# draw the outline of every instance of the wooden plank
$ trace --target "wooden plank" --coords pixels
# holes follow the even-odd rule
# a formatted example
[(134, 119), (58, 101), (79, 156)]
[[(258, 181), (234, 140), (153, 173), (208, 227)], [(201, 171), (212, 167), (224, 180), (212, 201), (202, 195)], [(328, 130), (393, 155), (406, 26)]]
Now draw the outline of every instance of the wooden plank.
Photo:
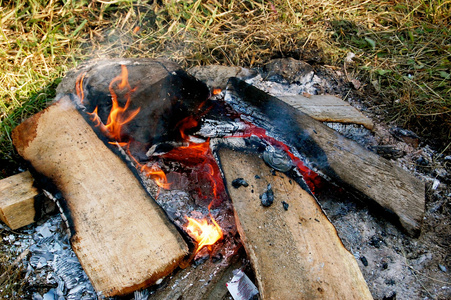
[(33, 186), (34, 179), (29, 171), (26, 171), (0, 180), (0, 219), (9, 227), (13, 230), (31, 224), (35, 221), (35, 196), (39, 195), (39, 191)]
[(294, 107), (300, 110), (314, 119), (323, 122), (328, 122), (349, 123), (362, 125), (371, 131), (374, 126), (372, 120), (365, 116), (359, 111), (348, 103), (332, 95), (312, 95), (309, 97), (305, 97), (301, 95), (296, 95), (292, 96), (278, 96), (277, 98)]
[(231, 78), (229, 84), (226, 97), (226, 101), (235, 109), (250, 119), (259, 126), (265, 128), (270, 135), (280, 139), (295, 149), (307, 162), (312, 168), (316, 168), (320, 174), (341, 186), (357, 193), (363, 201), (372, 200), (393, 214), (408, 233), (416, 236), (420, 230), (423, 218), (425, 206), (425, 184), (408, 172), (395, 164), (364, 148), (355, 142), (342, 136), (337, 132), (289, 105), (240, 80)]
[(61, 192), (64, 198), (63, 204), (70, 212), (68, 218), (74, 233), (71, 239), (72, 246), (95, 289), (105, 296), (121, 295), (152, 284), (162, 277), (167, 275), (179, 265), (188, 251), (188, 247), (172, 223), (168, 221), (163, 211), (146, 192), (134, 175), (123, 161), (106, 147), (78, 112), (68, 97), (64, 97), (57, 102), (24, 122), (13, 131), (13, 142), (20, 155), (30, 162), (37, 171), (51, 179)]
[[(354, 258), (344, 247), (339, 238), (335, 229), (324, 214), (315, 199), (294, 182), (281, 173), (272, 174), (270, 169), (258, 156), (221, 148), (219, 155), (229, 194), (232, 200), (239, 232), (254, 269), (262, 299), (372, 299), (370, 292)], [(262, 206), (260, 196), (267, 188), (270, 183), (274, 194), (274, 203), (268, 207)], [(243, 178), (250, 186), (235, 188), (230, 185), (235, 178)], [(289, 205), (286, 211), (282, 203), (283, 201)]]

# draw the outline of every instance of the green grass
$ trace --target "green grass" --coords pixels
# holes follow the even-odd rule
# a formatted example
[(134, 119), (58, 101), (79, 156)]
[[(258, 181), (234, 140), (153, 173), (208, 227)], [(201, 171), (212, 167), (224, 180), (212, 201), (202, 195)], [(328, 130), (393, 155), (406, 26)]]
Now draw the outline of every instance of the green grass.
[(451, 1), (396, 0), (379, 2), (358, 0), (352, 1), (336, 1), (326, 0), (310, 1), (278, 0), (270, 1), (246, 0), (191, 0), (127, 1), (123, 0), (71, 1), (16, 0), (12, 1), (0, 1), (0, 23), (2, 28), (0, 39), (0, 162), (4, 166), (0, 178), (16, 172), (18, 158), (11, 144), (10, 132), (20, 122), (52, 101), (58, 81), (67, 71), (86, 59), (98, 57), (165, 57), (178, 62), (185, 68), (196, 65), (216, 64), (258, 67), (274, 57), (292, 56), (298, 59), (308, 59), (309, 49), (321, 49), (320, 63), (341, 67), (348, 52), (356, 53), (355, 63), (348, 67), (348, 73), (363, 82), (363, 91), (372, 90), (385, 108), (387, 120), (412, 129), (424, 136), (441, 139), (439, 150), (450, 149), (451, 125), (451, 56), (450, 45)]

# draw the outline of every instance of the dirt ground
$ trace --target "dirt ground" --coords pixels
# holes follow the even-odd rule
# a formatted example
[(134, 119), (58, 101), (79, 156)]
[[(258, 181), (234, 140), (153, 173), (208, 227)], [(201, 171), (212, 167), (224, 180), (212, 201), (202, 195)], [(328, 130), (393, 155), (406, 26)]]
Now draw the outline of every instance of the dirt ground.
[[(326, 185), (317, 197), (324, 211), (336, 228), (339, 235), (347, 249), (355, 256), (372, 294), (375, 299), (451, 299), (451, 293), (451, 244), (451, 157), (439, 153), (430, 146), (432, 142), (400, 128), (393, 124), (383, 123), (384, 107), (373, 87), (358, 78), (350, 78), (344, 69), (312, 64), (300, 63), (298, 69), (291, 67), (288, 73), (287, 68), (271, 69), (270, 64), (265, 68), (257, 70), (248, 70), (237, 68), (223, 70), (227, 75), (220, 76), (241, 76), (253, 84), (273, 94), (290, 93), (293, 89), (310, 94), (331, 94), (340, 97), (374, 120), (376, 126), (373, 133), (354, 125), (330, 125), (348, 137), (392, 160), (422, 180), (426, 186), (426, 201), (425, 214), (420, 235), (416, 237), (408, 236), (380, 210), (365, 205), (352, 195), (345, 193), (330, 185)], [(29, 269), (35, 262), (31, 261), (31, 255), (26, 255), (24, 260), (12, 268), (20, 270), (13, 277), (10, 270), (7, 277), (21, 282), (15, 285), (9, 281), (4, 281), (1, 289), (5, 290), (5, 282), (15, 291), (7, 294), (9, 298), (20, 298), (19, 294), (24, 294), (27, 300), (35, 293), (36, 297), (58, 287), (58, 281), (54, 278), (40, 281), (30, 280), (37, 277), (44, 278), (52, 271), (45, 272), (46, 267)], [(33, 243), (32, 239), (39, 231), (41, 238), (48, 234), (42, 223), (12, 232), (4, 226), (0, 227), (1, 251), (9, 256), (5, 261), (11, 263)], [(53, 216), (50, 220), (50, 231), (63, 234)], [(60, 244), (67, 247), (62, 236)], [(30, 276), (28, 272), (36, 272), (35, 276)]]

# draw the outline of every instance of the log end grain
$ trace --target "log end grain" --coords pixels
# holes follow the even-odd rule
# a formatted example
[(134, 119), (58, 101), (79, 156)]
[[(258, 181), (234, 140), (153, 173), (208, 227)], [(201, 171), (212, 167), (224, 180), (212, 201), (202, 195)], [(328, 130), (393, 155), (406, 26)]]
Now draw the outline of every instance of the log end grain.
[(35, 218), (35, 197), (40, 193), (33, 185), (34, 180), (29, 171), (27, 171), (22, 173), (0, 180), (0, 219), (13, 230), (33, 223)]

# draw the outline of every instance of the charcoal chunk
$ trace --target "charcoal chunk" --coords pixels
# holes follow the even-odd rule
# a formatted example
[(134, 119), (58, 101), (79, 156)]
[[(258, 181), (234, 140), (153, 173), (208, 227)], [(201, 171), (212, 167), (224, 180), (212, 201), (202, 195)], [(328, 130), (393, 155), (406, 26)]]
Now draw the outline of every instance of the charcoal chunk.
[(250, 185), (242, 178), (237, 178), (232, 181), (232, 185), (234, 188), (238, 188), (242, 186), (247, 187)]
[(267, 207), (271, 206), (274, 201), (274, 193), (272, 189), (271, 184), (268, 184), (266, 191), (261, 195), (260, 196), (261, 204), (266, 207)]
[(282, 200), (282, 204), (285, 211), (287, 211), (289, 207), (289, 204), (287, 202), (283, 201)]
[(363, 265), (366, 267), (368, 266), (368, 261), (365, 256), (361, 256), (360, 259)]

